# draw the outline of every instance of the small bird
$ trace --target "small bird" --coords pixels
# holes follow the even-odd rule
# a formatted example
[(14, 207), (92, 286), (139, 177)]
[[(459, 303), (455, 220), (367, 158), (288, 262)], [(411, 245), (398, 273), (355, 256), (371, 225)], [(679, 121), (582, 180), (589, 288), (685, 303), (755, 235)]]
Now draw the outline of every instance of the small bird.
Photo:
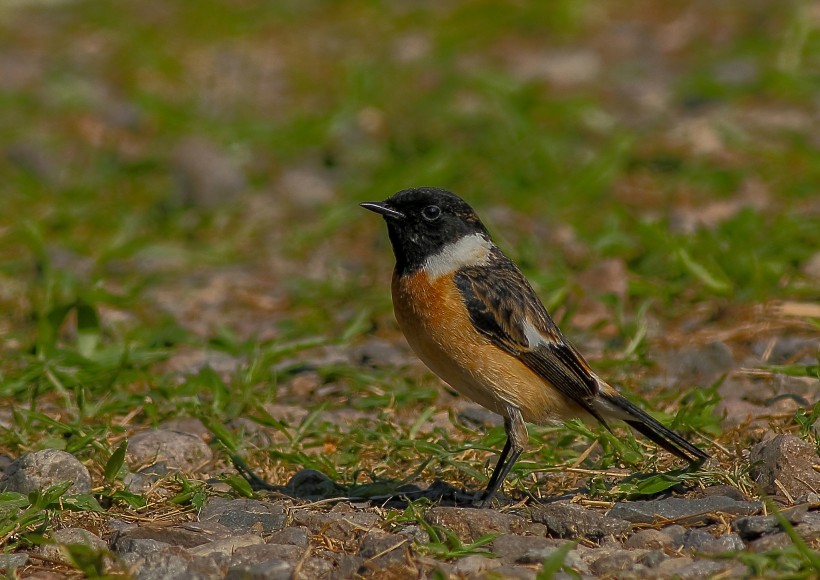
[(561, 332), (520, 270), (495, 244), (474, 210), (458, 196), (440, 188), (422, 187), (402, 190), (382, 202), (364, 202), (359, 205), (384, 217), (396, 261), (392, 282), (392, 296), (396, 320), (414, 352), (435, 374), (465, 396), (503, 417), (507, 440), (479, 503), (484, 506), (490, 504), (528, 441), (526, 422), (540, 424), (576, 417), (593, 417), (609, 429), (607, 418), (620, 419), (663, 448), (694, 465), (699, 465), (710, 456), (666, 427), (618, 393), (616, 389), (600, 378)]

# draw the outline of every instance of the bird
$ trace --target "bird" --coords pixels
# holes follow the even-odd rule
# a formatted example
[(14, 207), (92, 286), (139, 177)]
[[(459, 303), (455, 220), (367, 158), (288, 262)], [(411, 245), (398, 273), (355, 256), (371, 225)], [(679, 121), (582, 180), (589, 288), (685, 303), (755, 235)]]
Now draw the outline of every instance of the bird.
[(360, 206), (384, 217), (395, 260), (391, 288), (395, 318), (412, 350), (429, 369), (458, 392), (503, 418), (506, 441), (485, 489), (475, 502), (481, 507), (489, 506), (529, 441), (526, 423), (549, 424), (575, 417), (595, 419), (609, 429), (608, 419), (621, 420), (656, 444), (697, 468), (710, 456), (653, 418), (595, 373), (579, 351), (565, 338), (521, 270), (497, 245), (473, 208), (458, 195), (437, 187), (418, 187), (402, 190), (380, 202), (362, 202)]

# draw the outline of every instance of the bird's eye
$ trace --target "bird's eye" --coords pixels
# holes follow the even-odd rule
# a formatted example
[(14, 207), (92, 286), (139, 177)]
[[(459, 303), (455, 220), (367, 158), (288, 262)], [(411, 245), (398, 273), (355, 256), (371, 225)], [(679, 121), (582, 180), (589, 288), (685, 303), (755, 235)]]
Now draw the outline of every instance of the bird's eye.
[(422, 216), (425, 220), (430, 221), (434, 221), (438, 219), (441, 214), (441, 209), (437, 206), (432, 205), (425, 207), (422, 211)]

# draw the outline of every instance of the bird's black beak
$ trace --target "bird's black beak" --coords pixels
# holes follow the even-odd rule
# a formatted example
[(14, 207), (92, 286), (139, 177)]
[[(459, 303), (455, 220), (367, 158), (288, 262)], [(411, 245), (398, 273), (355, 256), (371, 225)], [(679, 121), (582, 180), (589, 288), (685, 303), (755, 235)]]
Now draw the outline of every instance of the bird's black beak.
[(362, 207), (379, 214), (387, 218), (402, 220), (406, 217), (404, 214), (389, 207), (383, 202), (364, 202), (359, 204)]

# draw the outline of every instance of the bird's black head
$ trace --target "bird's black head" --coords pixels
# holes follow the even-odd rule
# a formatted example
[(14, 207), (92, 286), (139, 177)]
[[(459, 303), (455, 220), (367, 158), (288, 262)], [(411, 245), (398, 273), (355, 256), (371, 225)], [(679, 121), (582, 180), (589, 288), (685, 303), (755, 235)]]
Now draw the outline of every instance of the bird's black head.
[(427, 258), (441, 252), (445, 247), (469, 235), (481, 234), (489, 240), (490, 236), (473, 209), (462, 199), (449, 191), (432, 187), (421, 187), (400, 191), (382, 202), (364, 202), (361, 206), (382, 215), (387, 223), (389, 235), (397, 262), (396, 267), (401, 273), (409, 273), (421, 267)]

